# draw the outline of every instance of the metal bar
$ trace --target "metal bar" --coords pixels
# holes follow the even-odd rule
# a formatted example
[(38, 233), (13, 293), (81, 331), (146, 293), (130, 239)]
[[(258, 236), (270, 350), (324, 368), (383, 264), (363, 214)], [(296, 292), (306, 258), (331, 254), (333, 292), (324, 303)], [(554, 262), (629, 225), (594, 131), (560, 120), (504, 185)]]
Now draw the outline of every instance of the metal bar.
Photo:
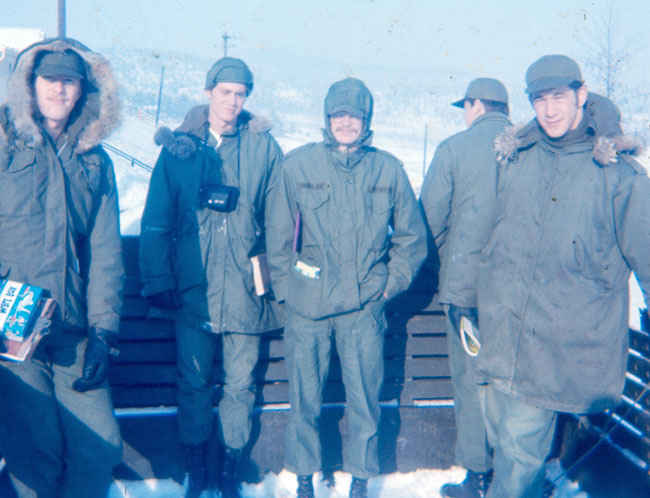
[(650, 470), (650, 464), (639, 457), (629, 450), (620, 446), (614, 441), (610, 438), (609, 434), (597, 426), (593, 425), (589, 425), (589, 428), (596, 433), (602, 439), (606, 442), (623, 456), (629, 461), (643, 470), (647, 471)]
[(629, 348), (628, 351), (629, 354), (635, 357), (650, 363), (650, 358), (647, 357), (642, 353), (632, 348)]
[(616, 413), (610, 412), (609, 414), (610, 418), (620, 426), (624, 428), (633, 435), (640, 439), (645, 439), (645, 435), (644, 432), (632, 424)]
[[(132, 418), (152, 416), (165, 416), (176, 415), (178, 410), (177, 406), (160, 406), (156, 407), (126, 408), (117, 408), (113, 410), (117, 418)], [(384, 408), (436, 408), (453, 406), (453, 400), (433, 400), (416, 403), (412, 405), (401, 405), (395, 400), (380, 402), (380, 406)], [(269, 403), (254, 408), (256, 413), (275, 411), (290, 411), (290, 403)], [(342, 402), (336, 403), (323, 403), (322, 407), (325, 409), (330, 408), (345, 408), (346, 403)], [(212, 408), (217, 413), (217, 407)]]
[(649, 416), (650, 418), (650, 412), (641, 405), (635, 400), (632, 399), (625, 395), (621, 395), (621, 400), (628, 405), (629, 405), (639, 412)]
[(130, 160), (132, 166), (137, 166), (150, 172), (153, 170), (153, 167), (139, 160), (133, 156), (110, 144), (106, 142), (103, 142), (103, 146), (108, 150), (119, 156), (124, 159)]
[(631, 380), (634, 383), (642, 387), (650, 389), (650, 384), (645, 383), (642, 379), (628, 371), (625, 375), (627, 379)]

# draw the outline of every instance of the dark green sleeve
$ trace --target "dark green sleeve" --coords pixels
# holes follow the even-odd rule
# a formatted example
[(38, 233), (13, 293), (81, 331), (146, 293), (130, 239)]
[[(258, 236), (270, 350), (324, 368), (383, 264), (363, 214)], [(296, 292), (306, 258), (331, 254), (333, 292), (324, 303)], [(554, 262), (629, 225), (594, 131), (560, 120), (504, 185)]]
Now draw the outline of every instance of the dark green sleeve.
[(99, 191), (98, 205), (89, 237), (89, 248), (90, 252), (87, 295), (87, 313), (88, 325), (112, 331), (118, 331), (122, 302), (122, 293), (124, 278), (124, 272), (122, 258), (119, 218), (118, 197), (113, 165), (108, 155), (102, 153), (103, 169), (102, 185)]
[(616, 229), (617, 243), (629, 267), (635, 274), (643, 293), (646, 306), (650, 305), (650, 179), (646, 174), (636, 173), (621, 180), (614, 193), (614, 214)]
[(424, 180), (420, 196), (420, 201), (430, 230), (437, 248), (439, 248), (444, 244), (448, 230), (449, 217), (451, 213), (451, 206), (454, 186), (452, 172), (452, 164), (453, 160), (451, 151), (444, 141), (437, 149)]
[(266, 234), (267, 248), (267, 254), (273, 289), (275, 295), (278, 301), (284, 301), (287, 296), (287, 279), (292, 257), (294, 232), (296, 225), (295, 190), (284, 166), (280, 165), (280, 169), (276, 174), (269, 193), (266, 212), (267, 228)]
[(389, 299), (407, 289), (426, 257), (427, 251), (426, 231), (422, 214), (407, 176), (401, 164), (397, 172), (397, 181), (396, 195), (393, 216), (393, 233), (391, 237), (391, 247), (389, 251), (389, 259), (388, 266), (389, 274), (384, 296)]
[(176, 285), (173, 273), (172, 259), (174, 226), (176, 218), (176, 205), (174, 192), (169, 177), (169, 170), (172, 157), (163, 149), (160, 154), (151, 176), (147, 197), (141, 223), (140, 245), (139, 249), (141, 278), (143, 286), (143, 294), (146, 296), (167, 290), (174, 289)]

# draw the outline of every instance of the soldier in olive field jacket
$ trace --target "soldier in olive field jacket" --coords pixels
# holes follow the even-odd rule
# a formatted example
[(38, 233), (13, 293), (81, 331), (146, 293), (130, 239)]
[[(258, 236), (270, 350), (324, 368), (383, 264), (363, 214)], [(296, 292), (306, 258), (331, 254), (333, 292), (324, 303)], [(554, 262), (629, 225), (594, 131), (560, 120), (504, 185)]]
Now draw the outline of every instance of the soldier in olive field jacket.
[(623, 389), (628, 349), (628, 279), (634, 270), (647, 302), (650, 280), (650, 178), (630, 155), (636, 145), (624, 136), (607, 137), (618, 128), (617, 112), (609, 112), (613, 105), (593, 96), (596, 105), (590, 108), (587, 90), (577, 64), (565, 55), (544, 56), (530, 66), (526, 75), (527, 91), (537, 119), (521, 130), (509, 130), (497, 138), (496, 149), (500, 162), (494, 229), (481, 255), (478, 295), (481, 346), (477, 368), (488, 384), (480, 390), (490, 442), (494, 449), (494, 478), (487, 497), (517, 496), (536, 497), (543, 495), (544, 460), (549, 453), (558, 412), (585, 413), (600, 411), (617, 404)]
[(344, 444), (344, 469), (353, 475), (350, 496), (365, 496), (367, 479), (379, 471), (377, 450), (380, 390), (383, 378), (383, 334), (386, 329), (385, 302), (406, 289), (426, 256), (426, 239), (423, 219), (402, 164), (394, 157), (370, 145), (373, 102), (370, 92), (360, 80), (349, 78), (332, 84), (325, 100), (324, 141), (299, 147), (287, 156), (270, 197), (267, 237), (271, 275), (276, 297), (287, 304), (285, 339), (289, 376), (291, 411), (287, 432), (285, 465), (299, 476), (298, 497), (313, 497), (312, 474), (321, 470), (318, 424), (322, 393), (329, 367), (330, 335), (334, 334), (347, 396), (348, 435)]

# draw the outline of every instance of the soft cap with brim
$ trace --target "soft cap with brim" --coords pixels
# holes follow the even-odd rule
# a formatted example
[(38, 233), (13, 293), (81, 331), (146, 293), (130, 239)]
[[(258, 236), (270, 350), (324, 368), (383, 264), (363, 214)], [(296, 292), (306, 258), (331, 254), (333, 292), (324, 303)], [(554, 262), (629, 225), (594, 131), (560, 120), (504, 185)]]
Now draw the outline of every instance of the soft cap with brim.
[(85, 79), (86, 75), (86, 70), (84, 62), (79, 55), (70, 50), (65, 51), (52, 51), (44, 53), (36, 64), (34, 71), (34, 75), (49, 78), (63, 77), (77, 79)]
[(324, 110), (325, 118), (341, 112), (345, 112), (356, 117), (370, 122), (372, 116), (373, 102), (372, 96), (366, 86), (361, 80), (354, 78), (346, 78), (346, 79), (338, 81), (331, 85), (325, 99)]
[(569, 57), (562, 55), (546, 55), (531, 64), (526, 73), (526, 82), (527, 86), (526, 91), (529, 95), (544, 91), (583, 83), (581, 72), (577, 63)]
[(211, 90), (220, 82), (239, 83), (245, 85), (248, 89), (248, 94), (252, 93), (253, 85), (253, 74), (245, 63), (240, 59), (229, 57), (223, 57), (216, 62), (207, 73), (205, 87), (206, 90)]
[(466, 99), (479, 99), (508, 104), (508, 95), (505, 86), (498, 80), (490, 78), (478, 78), (471, 81), (467, 88), (464, 98), (454, 102), (451, 105), (462, 108)]

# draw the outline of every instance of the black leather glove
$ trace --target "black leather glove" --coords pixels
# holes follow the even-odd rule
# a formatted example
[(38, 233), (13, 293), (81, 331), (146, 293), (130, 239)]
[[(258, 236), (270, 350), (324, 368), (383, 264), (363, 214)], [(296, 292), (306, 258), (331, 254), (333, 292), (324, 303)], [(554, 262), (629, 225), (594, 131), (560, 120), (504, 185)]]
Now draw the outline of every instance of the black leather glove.
[(82, 376), (74, 381), (72, 388), (79, 392), (85, 392), (96, 388), (103, 384), (106, 379), (108, 373), (109, 359), (109, 355), (115, 356), (119, 353), (116, 348), (117, 340), (117, 334), (116, 332), (94, 327), (88, 328), (88, 340), (84, 357)]
[(474, 327), (478, 328), (479, 324), (478, 319), (478, 309), (474, 307), (462, 307), (451, 304), (450, 303), (448, 311), (448, 316), (452, 325), (456, 331), (456, 332), (460, 333), (460, 325), (461, 317), (464, 316), (471, 321)]
[(149, 296), (148, 295), (147, 299), (150, 305), (158, 308), (172, 310), (176, 310), (180, 309), (181, 305), (180, 298), (175, 290), (169, 289)]

